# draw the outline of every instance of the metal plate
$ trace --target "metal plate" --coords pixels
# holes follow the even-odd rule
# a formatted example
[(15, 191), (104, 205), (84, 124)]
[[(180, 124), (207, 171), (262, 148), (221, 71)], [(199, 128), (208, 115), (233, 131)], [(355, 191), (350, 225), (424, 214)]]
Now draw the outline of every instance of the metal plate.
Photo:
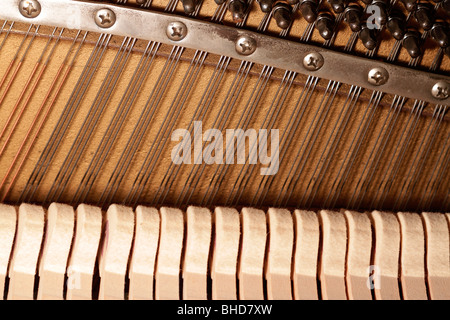
[[(433, 86), (439, 81), (450, 83), (450, 77), (443, 76), (398, 66), (387, 63), (341, 53), (322, 48), (277, 38), (253, 32), (220, 25), (184, 17), (138, 9), (132, 9), (112, 5), (70, 0), (40, 0), (41, 8), (40, 15), (32, 19), (24, 17), (19, 11), (19, 0), (2, 0), (0, 19), (103, 33), (107, 33), (180, 46), (226, 56), (305, 74), (393, 94), (439, 104), (449, 104), (450, 98), (440, 100), (433, 97), (431, 93)], [(104, 8), (109, 8), (115, 13), (116, 21), (114, 25), (107, 29), (98, 27), (95, 21), (96, 12)], [(184, 23), (188, 28), (186, 37), (180, 41), (171, 41), (166, 34), (167, 25), (177, 21)], [(257, 43), (257, 48), (252, 54), (243, 56), (236, 51), (235, 43), (240, 37), (245, 35), (252, 38)], [(303, 65), (304, 56), (313, 52), (318, 52), (323, 56), (324, 60), (323, 66), (317, 71), (309, 71)], [(389, 79), (385, 84), (377, 86), (371, 84), (367, 81), (369, 72), (374, 68), (383, 68), (389, 73)]]

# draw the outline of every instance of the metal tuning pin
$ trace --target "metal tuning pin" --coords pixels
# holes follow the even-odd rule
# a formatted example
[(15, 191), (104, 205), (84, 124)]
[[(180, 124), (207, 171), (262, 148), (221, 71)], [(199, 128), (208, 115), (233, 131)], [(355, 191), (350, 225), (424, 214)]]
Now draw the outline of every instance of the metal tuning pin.
[(340, 13), (344, 12), (345, 9), (347, 5), (347, 1), (345, 0), (328, 0), (328, 2), (330, 5), (332, 9), (335, 13)]
[(421, 35), (418, 31), (414, 30), (410, 30), (405, 33), (402, 43), (403, 47), (407, 50), (408, 54), (413, 58), (417, 58), (421, 55), (420, 40)]
[(379, 11), (379, 17), (377, 17), (377, 22), (382, 26), (386, 24), (387, 22), (388, 15), (387, 14), (387, 6), (385, 1), (379, 0), (374, 0), (371, 5), (374, 6), (378, 7)]
[(393, 11), (388, 18), (387, 25), (386, 25), (388, 30), (391, 34), (396, 40), (402, 40), (404, 36), (406, 28), (406, 21), (404, 15), (399, 11)]
[(267, 13), (271, 11), (274, 3), (276, 1), (272, 0), (257, 0), (258, 3), (262, 12)]
[(345, 10), (345, 21), (349, 24), (350, 28), (353, 32), (359, 32), (361, 29), (361, 25), (362, 9), (359, 5), (353, 4), (348, 6)]
[(290, 25), (292, 20), (292, 8), (288, 4), (281, 2), (277, 2), (279, 3), (276, 3), (273, 9), (273, 16), (279, 28), (283, 29), (287, 29)]
[(441, 48), (446, 48), (450, 46), (450, 35), (449, 37), (450, 31), (448, 25), (443, 21), (438, 21), (436, 22), (435, 22), (431, 29), (431, 36), (438, 44)]
[(361, 24), (361, 29), (358, 36), (363, 44), (368, 50), (372, 50), (376, 48), (377, 44), (377, 37), (375, 31), (375, 29), (369, 29), (365, 23)]
[(405, 7), (408, 11), (414, 11), (416, 7), (417, 3), (417, 0), (401, 0), (401, 1)]
[(239, 22), (243, 21), (248, 5), (247, 1), (243, 0), (230, 0), (229, 5), (229, 9), (232, 14), (233, 19), (235, 22)]
[(182, 0), (183, 7), (186, 14), (190, 14), (194, 12), (197, 5), (197, 0)]
[(221, 5), (227, 1), (225, 0), (214, 0), (217, 5)]
[(432, 27), (434, 18), (434, 13), (433, 9), (427, 4), (422, 2), (417, 5), (417, 8), (415, 12), (414, 11), (414, 16), (419, 24), (424, 30), (428, 30)]
[(318, 29), (319, 33), (323, 39), (328, 40), (332, 38), (333, 34), (335, 19), (333, 15), (327, 12), (322, 12), (324, 13), (320, 13), (315, 23), (315, 27)]
[(312, 23), (316, 20), (318, 12), (318, 7), (319, 1), (317, 0), (304, 0), (301, 2), (300, 9), (301, 13), (304, 18), (308, 23)]

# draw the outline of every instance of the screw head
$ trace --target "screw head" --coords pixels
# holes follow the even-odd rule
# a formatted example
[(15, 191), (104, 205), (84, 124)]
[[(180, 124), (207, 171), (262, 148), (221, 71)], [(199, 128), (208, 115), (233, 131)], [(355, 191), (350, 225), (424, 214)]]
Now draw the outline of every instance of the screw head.
[(320, 69), (323, 65), (324, 64), (324, 60), (323, 56), (320, 53), (314, 52), (306, 55), (303, 60), (303, 64), (306, 69), (310, 71), (316, 71)]
[(443, 100), (448, 98), (450, 93), (450, 84), (447, 82), (443, 81), (439, 81), (433, 86), (431, 92), (434, 98), (441, 99)]
[(166, 33), (169, 39), (173, 41), (179, 41), (185, 38), (187, 34), (187, 28), (185, 24), (181, 22), (177, 21), (178, 22), (171, 22), (168, 26), (166, 30)]
[(256, 40), (249, 36), (245, 35), (243, 35), (238, 38), (235, 45), (236, 52), (242, 55), (249, 55), (255, 52), (257, 45)]
[(389, 74), (387, 70), (383, 68), (379, 67), (378, 67), (371, 69), (368, 74), (368, 82), (373, 85), (378, 86), (383, 85), (387, 82), (389, 78)]
[(40, 3), (36, 0), (21, 0), (19, 4), (19, 10), (22, 15), (27, 18), (34, 18), (38, 16), (39, 15), (41, 11), (41, 7)]
[(105, 8), (97, 11), (95, 15), (95, 21), (97, 25), (101, 28), (109, 28), (111, 27), (115, 24), (116, 20), (116, 16), (115, 14), (112, 10)]

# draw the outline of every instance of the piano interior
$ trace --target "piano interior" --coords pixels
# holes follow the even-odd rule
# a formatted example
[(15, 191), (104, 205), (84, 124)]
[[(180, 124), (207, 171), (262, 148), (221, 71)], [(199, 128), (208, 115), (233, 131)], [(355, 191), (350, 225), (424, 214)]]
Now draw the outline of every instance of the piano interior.
[(53, 0), (2, 0), (0, 23), (0, 289), (4, 299), (225, 300), (450, 300), (450, 181), (449, 177), (450, 1), (390, 0), (131, 0), (99, 1)]

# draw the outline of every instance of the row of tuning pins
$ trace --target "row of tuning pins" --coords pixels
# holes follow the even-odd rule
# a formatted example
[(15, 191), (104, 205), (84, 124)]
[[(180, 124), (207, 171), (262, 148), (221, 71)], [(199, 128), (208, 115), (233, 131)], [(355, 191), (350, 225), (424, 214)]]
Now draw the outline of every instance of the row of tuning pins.
[[(388, 0), (362, 0), (367, 6), (372, 5), (372, 12), (378, 12), (379, 14), (374, 22), (379, 26), (370, 28), (366, 21), (372, 13), (367, 13), (361, 6), (355, 3), (350, 4), (345, 0), (327, 0), (335, 14), (339, 14), (344, 13), (344, 18), (353, 32), (358, 32), (359, 37), (363, 44), (368, 50), (372, 50), (376, 48), (378, 44), (378, 34), (381, 27), (385, 26), (390, 33), (396, 40), (401, 41), (403, 46), (412, 58), (416, 58), (422, 54), (421, 45), (421, 34), (415, 29), (407, 26), (407, 20), (402, 11), (397, 9), (390, 10)], [(425, 31), (429, 31), (431, 36), (444, 51), (450, 57), (450, 44), (449, 27), (445, 20), (437, 18), (436, 9), (442, 8), (443, 15), (450, 16), (450, 0), (433, 0), (440, 5), (436, 6), (432, 6), (430, 2), (413, 0), (401, 0), (406, 9), (411, 12), (420, 27)], [(327, 11), (323, 12), (319, 12), (320, 0), (300, 0), (300, 11), (305, 20), (309, 23), (314, 23), (320, 34), (326, 41), (333, 36), (335, 19), (332, 13)], [(289, 2), (298, 2), (299, 0)]]
[[(359, 37), (366, 48), (372, 50), (376, 48), (377, 44), (377, 35), (380, 29), (385, 26), (394, 39), (401, 41), (403, 46), (411, 57), (415, 58), (419, 57), (422, 53), (421, 45), (423, 44), (420, 33), (417, 28), (408, 26), (408, 21), (402, 11), (396, 8), (389, 8), (389, 3), (385, 0), (361, 0), (367, 5), (375, 6), (380, 14), (377, 20), (379, 27), (370, 29), (367, 24), (362, 22), (363, 12), (357, 5), (350, 5), (345, 10), (345, 18), (353, 32), (359, 32)], [(433, 0), (437, 5), (433, 5), (428, 1), (406, 0), (401, 0), (403, 5), (416, 21), (418, 26), (427, 32), (430, 32), (431, 38), (443, 49), (446, 54), (450, 56), (450, 48), (449, 27), (445, 20), (441, 18), (437, 15), (437, 11), (442, 7), (442, 13), (448, 18), (450, 15), (450, 0)]]
[[(247, 0), (214, 0), (217, 5), (221, 5), (228, 1), (228, 9), (231, 13), (234, 21), (237, 23), (243, 21), (247, 11), (249, 4)], [(190, 14), (194, 12), (200, 0), (181, 0), (182, 4), (183, 4), (183, 8), (186, 14)]]
[[(422, 42), (420, 32), (408, 26), (407, 20), (402, 11), (394, 8), (390, 9), (390, 0), (362, 0), (366, 5), (376, 7), (379, 15), (376, 19), (377, 28), (369, 27), (367, 20), (370, 15), (359, 5), (355, 3), (349, 4), (349, 0), (326, 0), (335, 14), (344, 14), (344, 18), (353, 32), (357, 32), (362, 44), (369, 50), (375, 49), (378, 44), (378, 34), (381, 27), (385, 27), (396, 40), (401, 41), (403, 46), (412, 58), (416, 58), (422, 54), (421, 46)], [(271, 12), (279, 28), (286, 29), (291, 25), (294, 14), (294, 5), (299, 4), (299, 9), (302, 16), (308, 23), (314, 23), (321, 37), (326, 40), (331, 39), (335, 30), (335, 17), (333, 12), (319, 9), (322, 0), (257, 0), (261, 11), (265, 13)], [(450, 16), (450, 0), (433, 0), (439, 6), (433, 6), (429, 1), (407, 0), (401, 0), (402, 4), (413, 16), (422, 29), (430, 32), (431, 36), (448, 56), (450, 53), (449, 27), (444, 19), (437, 18), (435, 7), (441, 8), (444, 15)], [(249, 4), (249, 0), (214, 0), (218, 6), (228, 1), (228, 8), (235, 22), (241, 22), (245, 17)], [(184, 11), (189, 14), (194, 12), (200, 0), (182, 0)]]
[[(450, 29), (446, 21), (450, 16), (450, 0), (432, 0), (436, 5), (432, 5), (429, 1), (405, 0), (400, 0), (408, 12), (413, 15), (419, 26), (425, 31), (430, 33), (431, 37), (444, 51), (450, 57)], [(408, 52), (412, 57), (416, 57), (420, 55), (420, 33), (416, 30), (407, 30), (404, 16), (399, 11), (393, 11), (388, 22), (387, 26), (393, 37), (399, 40), (399, 37), (404, 33), (403, 44), (407, 49), (410, 48)], [(398, 29), (398, 36), (397, 38), (394, 31)]]

